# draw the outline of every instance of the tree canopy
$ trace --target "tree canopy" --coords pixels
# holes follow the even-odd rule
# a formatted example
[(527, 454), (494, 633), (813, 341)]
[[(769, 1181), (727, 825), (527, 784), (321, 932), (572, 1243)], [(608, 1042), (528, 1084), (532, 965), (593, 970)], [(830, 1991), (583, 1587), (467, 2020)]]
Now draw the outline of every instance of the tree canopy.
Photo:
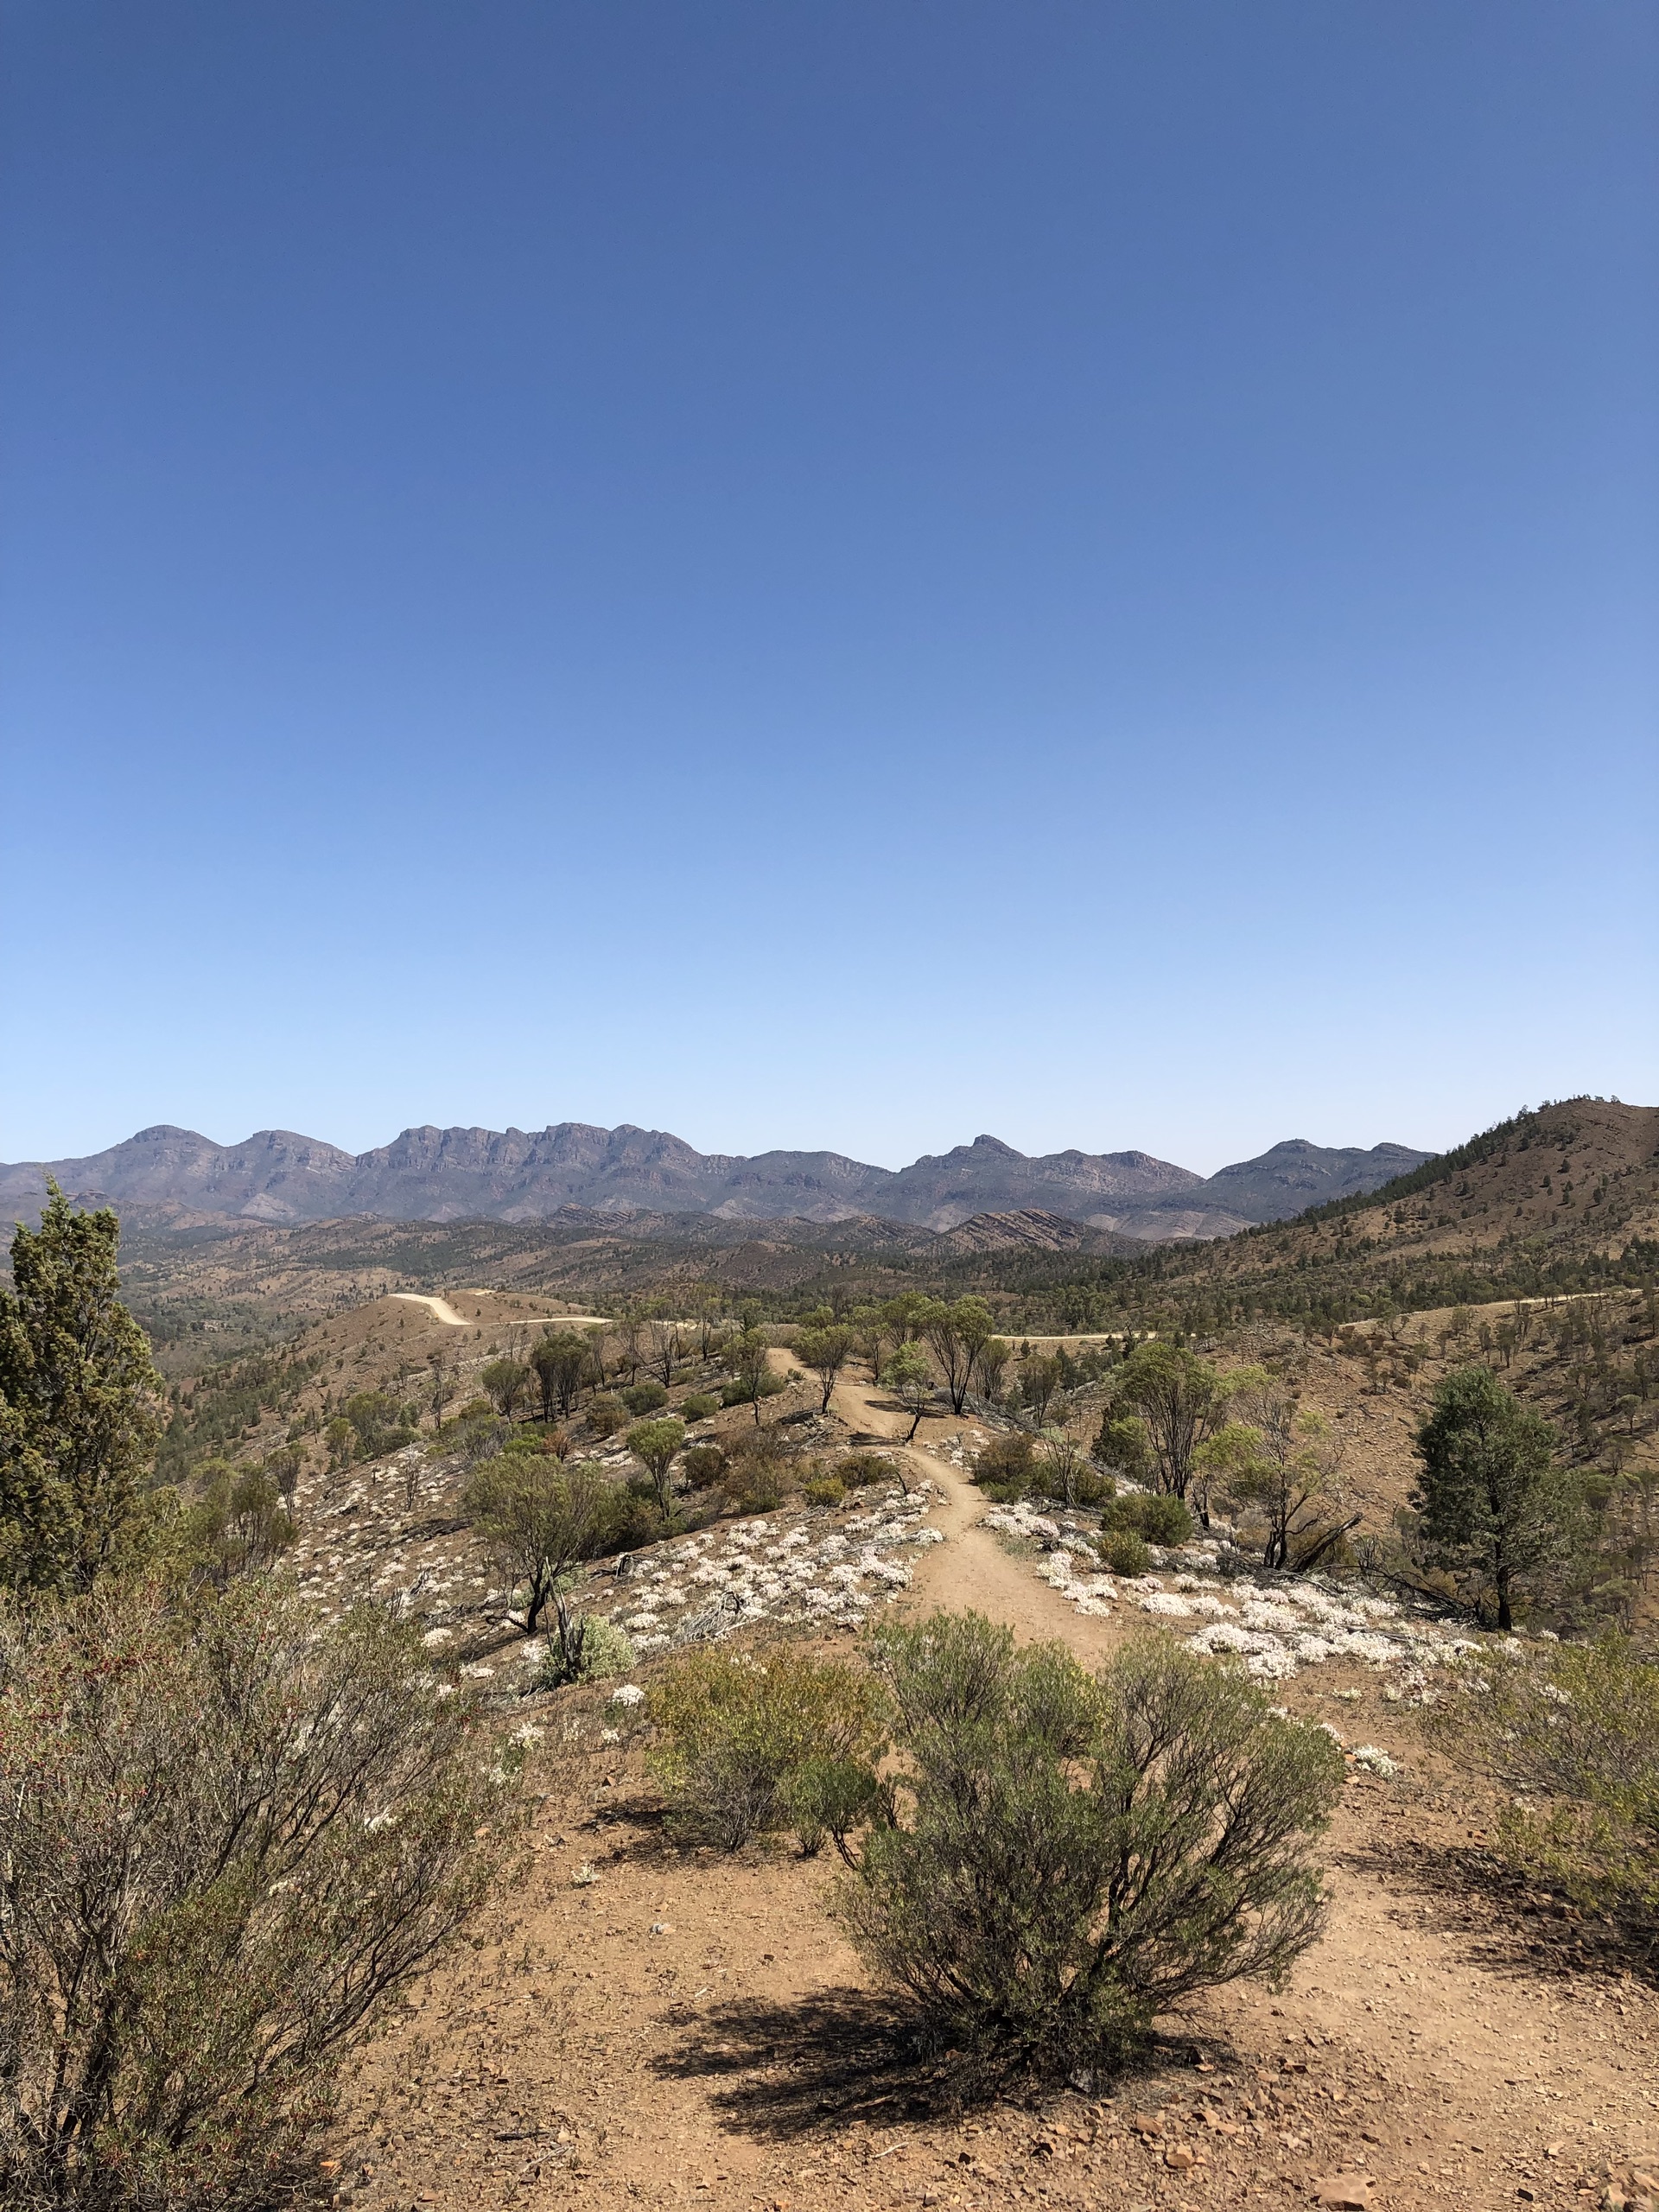
[(157, 1498), (149, 1482), (161, 1433), (162, 1389), (143, 1332), (121, 1300), (117, 1262), (120, 1225), (113, 1211), (76, 1211), (54, 1183), (38, 1231), (19, 1224), (10, 1247), (14, 1290), (0, 1292), (0, 1579), (21, 1589), (88, 1590), (105, 1571), (127, 1565), (144, 1549), (156, 1526)]
[(1421, 1465), (1411, 1503), (1421, 1517), (1421, 1538), (1429, 1561), (1452, 1573), (1483, 1618), (1495, 1611), (1497, 1628), (1510, 1630), (1518, 1587), (1568, 1554), (1574, 1541), (1580, 1503), (1575, 1486), (1554, 1462), (1555, 1433), (1545, 1418), (1521, 1404), (1488, 1368), (1470, 1364), (1444, 1377), (1436, 1389), (1432, 1412), (1418, 1431), (1414, 1444)]

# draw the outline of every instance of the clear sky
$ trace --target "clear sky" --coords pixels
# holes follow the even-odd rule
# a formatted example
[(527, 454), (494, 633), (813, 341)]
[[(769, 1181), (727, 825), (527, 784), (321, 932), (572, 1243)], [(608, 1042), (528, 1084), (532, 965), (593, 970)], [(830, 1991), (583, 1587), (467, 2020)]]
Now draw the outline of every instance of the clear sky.
[(80, 1154), (164, 1119), (230, 1141), (274, 1124), (361, 1149), (414, 1122), (639, 1122), (722, 1152), (822, 1144), (890, 1165), (989, 1131), (1025, 1149), (1143, 1147), (1206, 1172), (1284, 1136), (1440, 1145), (1541, 1096), (1586, 1091), (1659, 1101), (1654, 991), (1659, 14), (1644, 0), (0, 0), (0, 738), (4, 741), (0, 1159)]

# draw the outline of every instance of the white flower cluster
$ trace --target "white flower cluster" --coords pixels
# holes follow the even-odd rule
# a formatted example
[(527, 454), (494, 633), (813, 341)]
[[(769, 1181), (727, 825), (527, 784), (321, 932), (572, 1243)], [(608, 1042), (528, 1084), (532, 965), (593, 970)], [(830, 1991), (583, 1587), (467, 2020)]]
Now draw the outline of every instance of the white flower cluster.
[(938, 1531), (925, 1525), (925, 1516), (935, 1502), (934, 1485), (924, 1482), (908, 1494), (895, 1489), (862, 1513), (839, 1519), (832, 1531), (816, 1539), (811, 1527), (797, 1527), (784, 1534), (773, 1522), (761, 1519), (669, 1541), (645, 1555), (614, 1612), (642, 1654), (686, 1642), (715, 1639), (744, 1624), (762, 1621), (860, 1624), (872, 1606), (912, 1580), (912, 1569), (890, 1555), (903, 1547), (918, 1547), (944, 1541)]
[[(1427, 1617), (1404, 1617), (1397, 1605), (1376, 1597), (1356, 1597), (1319, 1578), (1303, 1578), (1266, 1590), (1246, 1580), (1223, 1585), (1186, 1575), (1176, 1577), (1177, 1588), (1202, 1589), (1212, 1600), (1203, 1607), (1210, 1618), (1190, 1642), (1199, 1651), (1243, 1655), (1249, 1672), (1259, 1680), (1285, 1680), (1307, 1667), (1341, 1658), (1398, 1676), (1395, 1695), (1427, 1695), (1429, 1670), (1452, 1663), (1472, 1646)], [(1188, 1599), (1188, 1610), (1198, 1611), (1199, 1599)]]
[(1355, 1660), (1394, 1677), (1383, 1695), (1391, 1701), (1432, 1698), (1431, 1670), (1452, 1665), (1475, 1646), (1424, 1614), (1408, 1617), (1388, 1599), (1353, 1595), (1315, 1575), (1263, 1587), (1250, 1579), (1223, 1580), (1217, 1573), (1218, 1546), (1208, 1539), (1153, 1555), (1166, 1563), (1165, 1573), (1112, 1580), (1102, 1573), (1089, 1541), (1022, 1502), (985, 1513), (980, 1525), (1046, 1546), (1035, 1573), (1083, 1614), (1109, 1617), (1118, 1602), (1131, 1605), (1154, 1618), (1201, 1622), (1189, 1640), (1192, 1649), (1209, 1656), (1237, 1655), (1255, 1680), (1275, 1681), (1334, 1659)]

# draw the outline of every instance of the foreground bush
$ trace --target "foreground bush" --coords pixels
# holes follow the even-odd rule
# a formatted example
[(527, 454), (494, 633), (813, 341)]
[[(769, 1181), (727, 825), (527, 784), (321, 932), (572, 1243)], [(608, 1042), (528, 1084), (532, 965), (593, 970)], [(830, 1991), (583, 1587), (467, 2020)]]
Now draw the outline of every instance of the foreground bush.
[[(731, 1851), (757, 1835), (797, 1827), (808, 1849), (816, 1849), (824, 1831), (837, 1832), (836, 1806), (866, 1802), (861, 1781), (884, 1750), (883, 1700), (878, 1682), (866, 1670), (778, 1645), (759, 1658), (718, 1649), (693, 1650), (666, 1669), (650, 1691), (648, 1713), (659, 1738), (647, 1762), (667, 1796), (677, 1824)], [(854, 1779), (844, 1786), (838, 1778), (850, 1768)]]
[(1094, 1681), (1060, 1645), (1016, 1648), (1011, 1634), (977, 1616), (937, 1615), (922, 1624), (885, 1627), (872, 1645), (894, 1705), (896, 1743), (905, 1760), (894, 1821), (870, 1828), (858, 1868), (841, 1883), (837, 1914), (879, 1975), (910, 1993), (942, 2041), (1046, 2071), (1112, 2056), (1179, 1998), (1244, 1976), (1280, 1977), (1320, 1932), (1325, 1897), (1306, 1840), (1325, 1825), (1342, 1786), (1342, 1755), (1326, 1733), (1276, 1718), (1243, 1677), (1154, 1637), (1134, 1644)]
[(261, 1579), (183, 1603), (155, 1589), (115, 1589), (60, 1607), (0, 1611), (0, 1863), (6, 1870), (0, 1924), (0, 2197), (8, 2206), (91, 2208), (91, 2212), (170, 2212), (264, 2204), (280, 2191), (308, 2132), (327, 2113), (340, 2060), (480, 1900), (497, 1859), (503, 1804), (464, 1699), (438, 1699), (416, 1635), (367, 1611), (327, 1628), (298, 1599)]
[(1502, 1783), (1524, 1800), (1504, 1814), (1499, 1834), (1510, 1859), (1530, 1874), (1556, 1883), (1583, 1905), (1654, 1916), (1659, 1914), (1659, 1671), (1626, 1637), (1611, 1632), (1592, 1646), (1554, 1645), (1518, 1653), (1491, 1651), (1466, 1672), (1464, 1690), (1431, 1712), (1428, 1732), (1453, 1760)]

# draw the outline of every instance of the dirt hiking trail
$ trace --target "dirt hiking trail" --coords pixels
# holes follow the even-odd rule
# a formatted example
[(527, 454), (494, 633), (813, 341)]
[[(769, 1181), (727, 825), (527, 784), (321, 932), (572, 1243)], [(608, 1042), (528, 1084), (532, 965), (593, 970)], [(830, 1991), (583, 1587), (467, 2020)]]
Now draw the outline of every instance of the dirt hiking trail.
[[(1324, 1850), (1332, 1902), (1327, 1931), (1281, 1992), (1236, 1984), (1163, 2021), (1155, 2047), (1126, 2073), (1029, 2104), (1016, 2097), (960, 2112), (938, 2104), (934, 2070), (892, 2033), (893, 2016), (826, 1912), (837, 1869), (780, 1844), (730, 1855), (680, 1846), (664, 1828), (637, 1741), (599, 1688), (549, 1747), (547, 1790), (521, 1883), (482, 1925), (474, 1950), (428, 1977), (397, 2030), (372, 2053), (339, 2133), (342, 2201), (392, 2212), (475, 2212), (480, 2206), (711, 2208), (728, 2212), (880, 2212), (913, 2206), (958, 2212), (1076, 2206), (1079, 2212), (1224, 2212), (1246, 2207), (1644, 2212), (1659, 2160), (1654, 1993), (1604, 1931), (1514, 1881), (1487, 1847), (1493, 1801), (1429, 1755), (1405, 1708), (1385, 1704), (1376, 1675), (1336, 1662), (1279, 1686), (1289, 1710), (1388, 1751), (1401, 1770), (1386, 1782), (1355, 1769)], [(1141, 1624), (1081, 1615), (1034, 1573), (1035, 1560), (982, 1524), (985, 1502), (950, 1455), (976, 1442), (972, 1419), (927, 1418), (906, 1447), (909, 1418), (867, 1381), (842, 1379), (830, 1408), (860, 1441), (879, 1440), (938, 1488), (931, 1522), (946, 1540), (924, 1550), (903, 1605), (977, 1609), (1027, 1638), (1061, 1638), (1093, 1667)]]

